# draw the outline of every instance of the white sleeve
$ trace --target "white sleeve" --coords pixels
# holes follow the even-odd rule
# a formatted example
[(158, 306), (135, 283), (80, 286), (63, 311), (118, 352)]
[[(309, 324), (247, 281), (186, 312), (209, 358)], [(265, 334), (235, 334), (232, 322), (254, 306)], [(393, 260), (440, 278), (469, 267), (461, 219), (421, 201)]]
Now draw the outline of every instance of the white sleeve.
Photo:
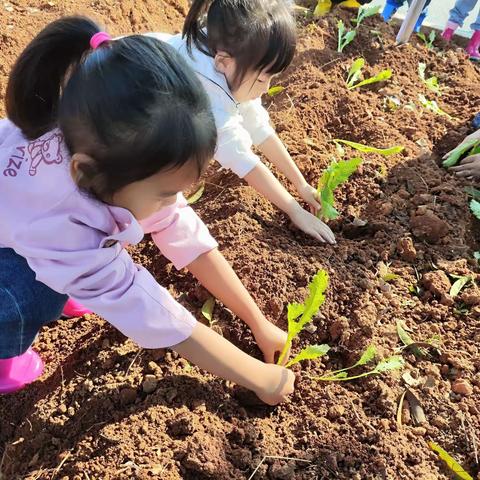
[(242, 118), (242, 122), (243, 126), (250, 136), (254, 145), (259, 145), (265, 141), (269, 137), (275, 134), (275, 131), (271, 125), (269, 115), (266, 109), (262, 106), (260, 98), (239, 104), (239, 111)]
[(238, 122), (235, 124), (227, 125), (217, 131), (218, 136), (217, 145), (217, 149), (214, 157), (223, 167), (231, 170), (242, 179), (249, 173), (257, 166), (260, 161), (259, 157), (252, 152), (252, 141), (248, 132)]

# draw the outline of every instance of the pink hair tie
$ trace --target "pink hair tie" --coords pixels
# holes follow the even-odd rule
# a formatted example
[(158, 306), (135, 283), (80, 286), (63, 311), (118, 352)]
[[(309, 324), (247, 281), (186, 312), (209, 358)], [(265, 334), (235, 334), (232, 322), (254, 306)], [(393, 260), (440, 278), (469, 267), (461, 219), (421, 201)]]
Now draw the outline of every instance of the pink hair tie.
[(92, 36), (90, 40), (90, 45), (92, 49), (95, 49), (102, 45), (103, 43), (111, 40), (111, 36), (108, 33), (104, 32), (98, 32)]

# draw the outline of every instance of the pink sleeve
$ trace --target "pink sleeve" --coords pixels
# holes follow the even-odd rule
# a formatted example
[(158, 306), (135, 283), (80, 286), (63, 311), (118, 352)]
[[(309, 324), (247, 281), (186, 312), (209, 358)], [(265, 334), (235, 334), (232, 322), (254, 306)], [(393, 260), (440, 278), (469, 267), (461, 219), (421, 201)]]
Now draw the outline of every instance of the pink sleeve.
[[(191, 334), (196, 324), (194, 317), (170, 295), (166, 289), (159, 285), (148, 271), (134, 262), (119, 242), (107, 248), (98, 247), (103, 237), (95, 230), (78, 222), (65, 222), (65, 215), (57, 218), (42, 218), (30, 225), (29, 230), (19, 237), (18, 253), (26, 258), (27, 262), (36, 274), (36, 278), (57, 292), (67, 294), (107, 320), (124, 334), (145, 348), (157, 348), (175, 345), (187, 339)], [(62, 235), (52, 235), (52, 232), (62, 232)]]
[(146, 233), (151, 233), (154, 241), (163, 255), (171, 261), (177, 269), (182, 269), (188, 265), (201, 255), (219, 246), (210, 234), (206, 226), (188, 204), (186, 200), (182, 194), (178, 194), (176, 203), (166, 208), (139, 222)]

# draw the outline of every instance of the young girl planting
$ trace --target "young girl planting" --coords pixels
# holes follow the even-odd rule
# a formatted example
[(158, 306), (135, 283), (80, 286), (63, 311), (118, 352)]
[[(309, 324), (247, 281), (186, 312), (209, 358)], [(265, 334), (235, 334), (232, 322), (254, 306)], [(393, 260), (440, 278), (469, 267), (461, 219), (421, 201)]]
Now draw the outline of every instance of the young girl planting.
[(271, 363), (286, 341), (286, 334), (267, 321), (217, 248), (206, 227), (189, 207), (180, 192), (196, 182), (215, 150), (216, 132), (207, 97), (195, 75), (171, 47), (155, 39), (136, 35), (113, 41), (88, 18), (70, 17), (49, 24), (24, 50), (12, 70), (6, 93), (6, 108), (9, 119), (0, 121), (0, 225), (0, 393), (11, 392), (36, 379), (42, 370), (42, 362), (30, 346), (41, 327), (58, 316), (69, 296), (95, 311), (144, 348), (170, 347), (203, 368), (255, 391), (260, 398), (271, 405), (280, 402), (293, 390), (293, 374), (283, 367), (261, 362), (247, 355), (207, 327), (199, 323), (158, 284), (147, 270), (134, 263), (123, 246), (140, 242), (145, 232), (151, 233), (161, 252), (179, 268), (187, 267), (202, 284), (250, 326), (267, 361)]
[(296, 226), (319, 241), (335, 242), (334, 235), (328, 227), (311, 213), (303, 209), (252, 151), (253, 144), (292, 182), (301, 198), (310, 205), (312, 211), (317, 211), (320, 207), (315, 189), (308, 184), (270, 124), (268, 114), (261, 104), (260, 97), (268, 91), (273, 76), (283, 71), (291, 62), (296, 48), (296, 30), (289, 3), (283, 0), (194, 0), (185, 22), (183, 35), (149, 34), (165, 40), (177, 49), (197, 73), (211, 100), (218, 136), (218, 144), (214, 158), (224, 167), (230, 169), (287, 214)]

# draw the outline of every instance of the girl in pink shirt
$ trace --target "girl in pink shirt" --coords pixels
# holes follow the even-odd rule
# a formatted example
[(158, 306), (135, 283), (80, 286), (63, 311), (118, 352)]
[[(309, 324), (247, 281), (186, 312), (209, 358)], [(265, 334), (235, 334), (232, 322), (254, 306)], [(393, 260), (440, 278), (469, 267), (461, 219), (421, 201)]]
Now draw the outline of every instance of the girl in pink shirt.
[[(216, 130), (208, 99), (194, 73), (173, 49), (157, 39), (135, 35), (113, 41), (86, 17), (67, 17), (50, 24), (28, 45), (13, 67), (6, 94), (7, 119), (0, 121), (0, 308), (0, 393), (11, 392), (36, 379), (42, 372), (42, 362), (30, 346), (41, 327), (59, 316), (68, 296), (96, 312), (144, 348), (171, 347), (202, 368), (253, 390), (266, 403), (277, 404), (293, 391), (293, 372), (271, 363), (286, 341), (286, 333), (267, 321), (219, 251), (207, 229), (180, 194), (197, 180), (213, 155), (216, 143)], [(149, 232), (162, 253), (179, 269), (186, 267), (209, 291), (250, 326), (268, 364), (252, 358), (208, 328), (199, 323), (158, 284), (147, 270), (134, 263), (123, 246), (139, 242)]]

